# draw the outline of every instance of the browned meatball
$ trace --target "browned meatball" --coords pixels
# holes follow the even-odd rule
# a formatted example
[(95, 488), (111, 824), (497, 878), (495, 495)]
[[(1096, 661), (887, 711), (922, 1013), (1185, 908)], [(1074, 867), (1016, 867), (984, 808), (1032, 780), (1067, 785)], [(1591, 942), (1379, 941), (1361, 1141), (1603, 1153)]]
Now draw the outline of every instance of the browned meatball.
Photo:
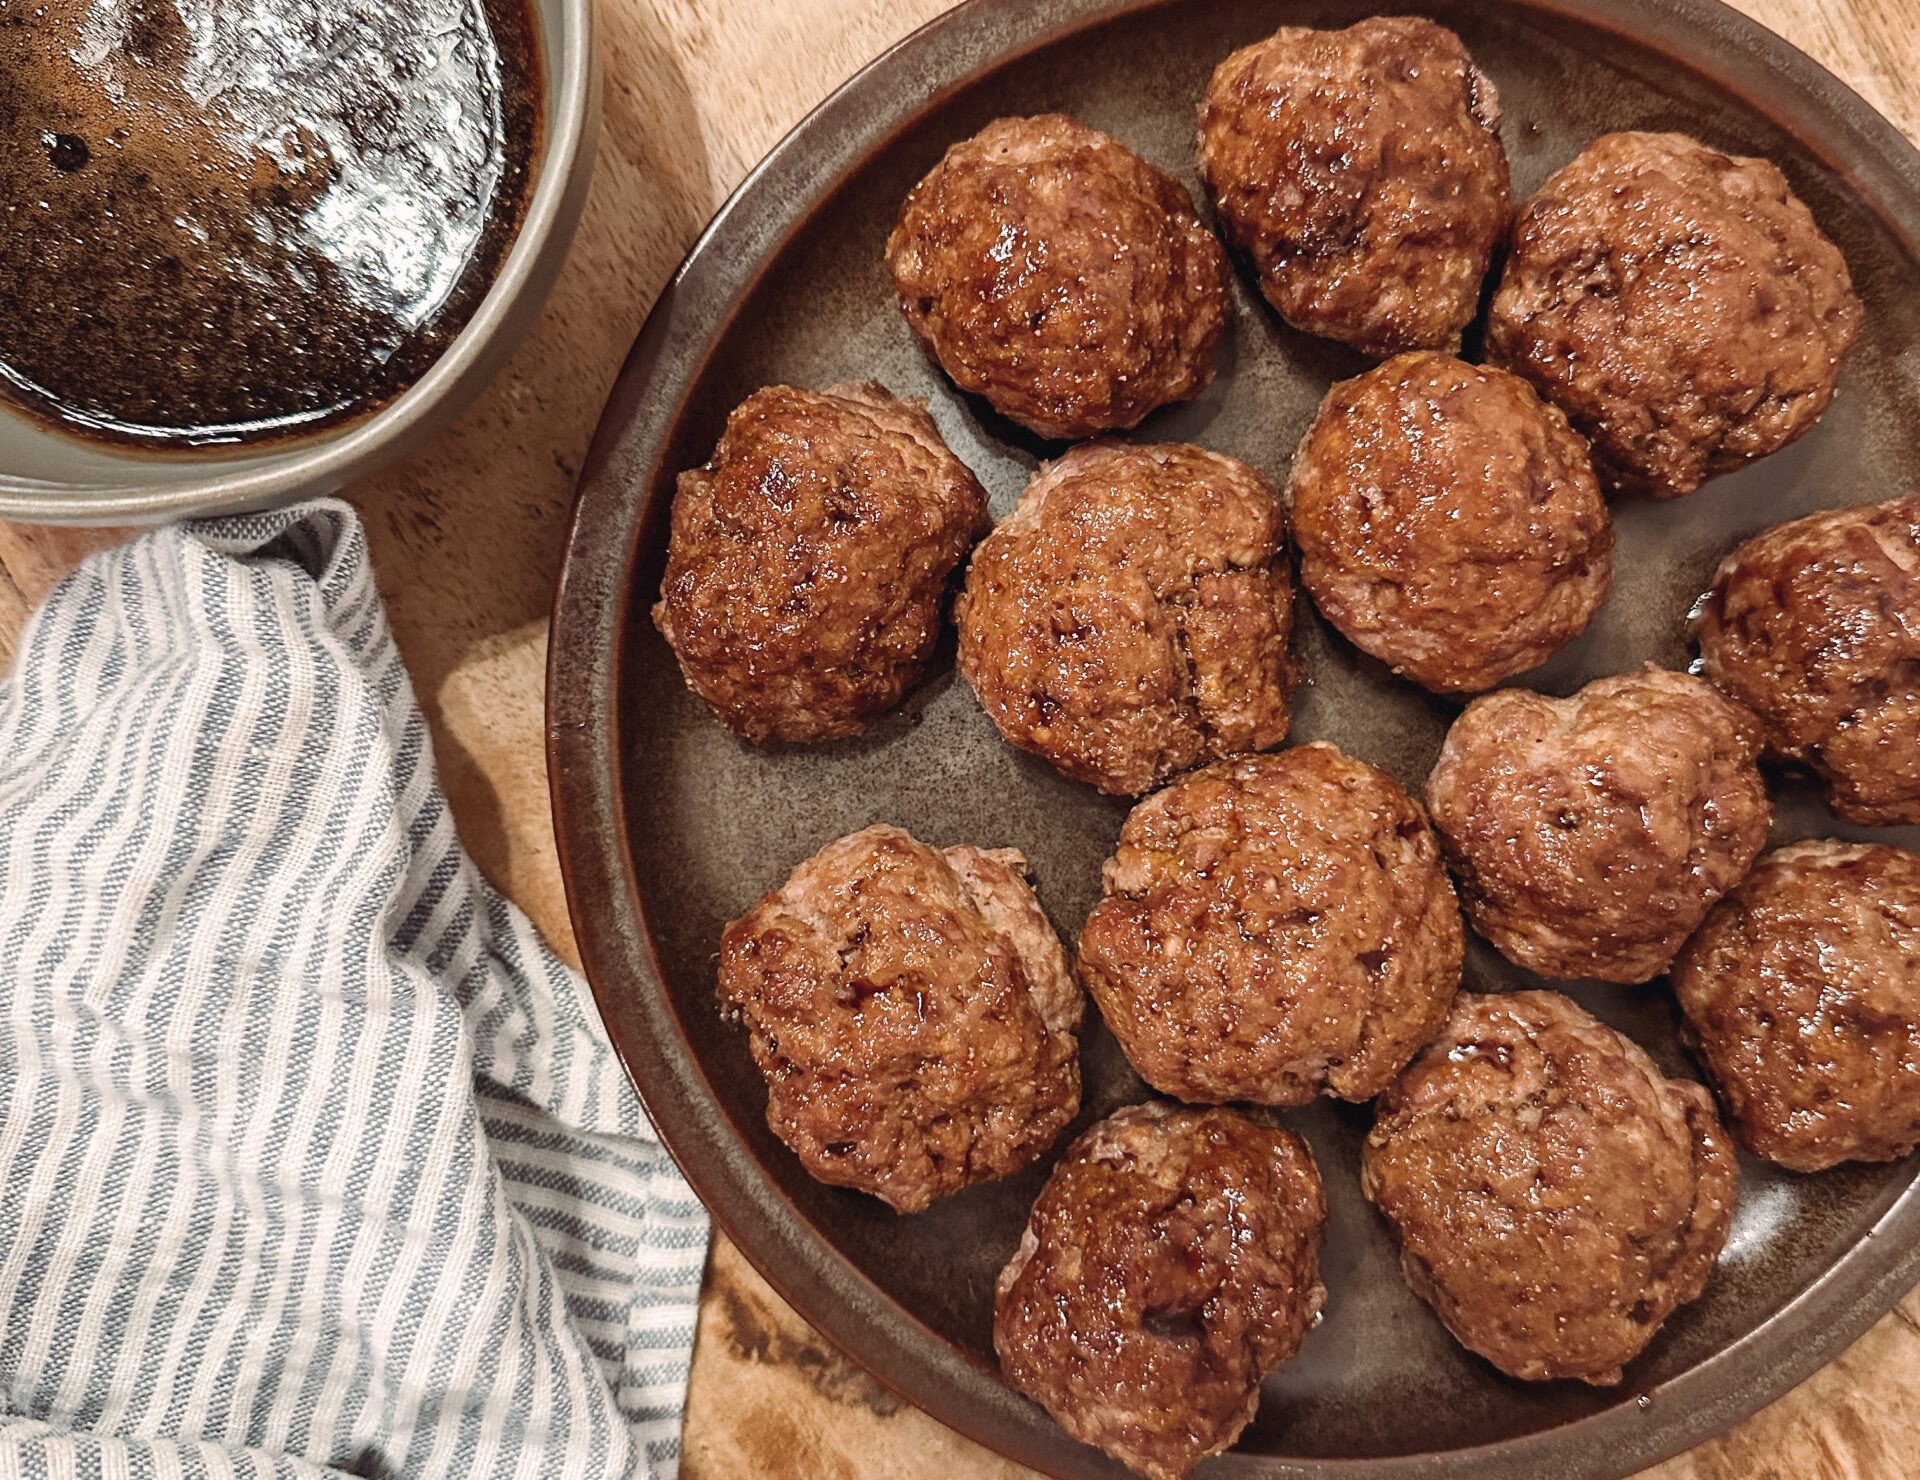
[(952, 148), (908, 196), (885, 251), (904, 315), (957, 385), (1044, 438), (1077, 439), (1134, 426), (1157, 407), (1194, 396), (1213, 379), (1215, 347), (1230, 313), (1227, 266), (1221, 245), (1199, 221), (1186, 188), (1106, 135), (1062, 114), (999, 120)]
[(1602, 137), (1551, 179), (1516, 216), (1505, 271), (1491, 309), (1487, 343), (1492, 359), (1530, 378), (1592, 442), (1597, 470), (1613, 485), (1671, 498), (1790, 443), (1810, 429), (1826, 407), (1863, 314), (1844, 260), (1770, 161), (1726, 155), (1681, 134), (1619, 133)]
[(1289, 325), (1383, 356), (1414, 348), (1454, 348), (1478, 310), (1482, 285), (1510, 214), (1508, 165), (1497, 134), (1500, 113), (1496, 91), (1453, 32), (1420, 17), (1371, 18), (1336, 32), (1289, 27), (1228, 57), (1215, 71), (1199, 111), (1199, 167), (1229, 241), (1250, 258), (1266, 297)]
[(1181, 779), (1133, 808), (1104, 872), (1105, 897), (1091, 914), (1080, 937), (1077, 971), (1136, 1070), (1156, 1089), (1188, 1101), (1299, 1105), (1324, 1091), (1354, 1102), (1372, 1097), (1440, 1027), (1458, 984), (1464, 947), (1459, 908), (1435, 838), (1416, 802), (1387, 774), (1319, 743), (1271, 754), (1224, 761)]
[(1203, 760), (1277, 745), (1288, 733), (1288, 702), (1299, 676), (1291, 654), (1292, 594), (1281, 505), (1268, 483), (1248, 465), (1194, 446), (1102, 443), (1077, 447), (1035, 477), (1014, 512), (976, 549), (957, 608), (960, 670), (1008, 741), (1113, 794), (1136, 794)]
[(1430, 351), (1403, 355), (1331, 389), (1294, 459), (1290, 493), (1301, 580), (1327, 619), (1358, 647), (1424, 686), (1440, 692), (1481, 690), (1541, 663), (1583, 631), (1612, 579), (1613, 527), (1582, 439), (1518, 377)]
[(1810, 766), (1823, 778), (1832, 810), (1851, 821), (1871, 824), (1920, 823), (1920, 492), (1882, 504), (1822, 513), (1774, 527), (1743, 545), (1724, 562), (1697, 615), (1695, 630), (1706, 676), (1761, 717), (1772, 751)]
[(723, 1007), (746, 1022), (755, 1060), (768, 1084), (768, 1123), (816, 1179), (873, 1193), (903, 1213), (922, 1210), (939, 1196), (1019, 1170), (1042, 1153), (1079, 1108), (1077, 1033), (1084, 1003), (1060, 943), (1023, 877), (1027, 862), (1017, 851), (956, 847), (938, 852), (895, 827), (881, 824), (829, 843), (725, 930), (717, 987)]
[(1757, 765), (1760, 731), (1752, 716), (1696, 677), (1650, 668), (1593, 682), (1566, 700), (1506, 689), (1473, 701), (1451, 728), (1428, 784), (1428, 807), (1460, 884), (1470, 923), (1514, 963), (1546, 976), (1637, 983), (1659, 974), (1715, 901), (1744, 876), (1765, 842), (1772, 812)]
[(1019, 1248), (998, 1279), (994, 1345), (1009, 1383), (1045, 1407), (1069, 1435), (1102, 1449), (1150, 1480), (1179, 1480), (1202, 1460), (1228, 1447), (1255, 1413), (1262, 1376), (1293, 1355), (1316, 1319), (1325, 1295), (1318, 1278), (1318, 1246), (1327, 1214), (1323, 1191), (1310, 1151), (1292, 1132), (1224, 1110), (1199, 1111), (1159, 1103), (1134, 1106), (1092, 1126), (1062, 1157), (1034, 1206)]
[(1362, 1154), (1362, 1188), (1397, 1231), (1407, 1280), (1460, 1342), (1513, 1377), (1529, 1380), (1572, 1378), (1612, 1385), (1675, 1309), (1701, 1295), (1728, 1234), (1738, 1166), (1707, 1091), (1695, 1082), (1665, 1079), (1643, 1050), (1556, 992), (1531, 991), (1505, 995), (1461, 994), (1443, 1033), (1383, 1095)]
[(897, 399), (876, 383), (864, 383), (816, 393), (779, 385), (758, 391), (735, 409), (707, 465), (681, 474), (673, 508), (669, 554), (654, 622), (675, 652), (685, 679), (728, 727), (751, 740), (819, 741), (853, 735), (896, 702), (919, 677), (938, 636), (941, 608), (952, 573), (986, 519), (986, 494), (970, 471), (946, 448), (924, 407)]
[(1736, 1136), (1752, 1152), (1798, 1171), (1817, 1171), (1851, 1160), (1886, 1161), (1904, 1156), (1920, 1143), (1920, 857), (1889, 847), (1817, 840), (1765, 854), (1745, 883), (1718, 904), (1675, 961), (1672, 981), (1686, 1018), (1685, 1036), (1707, 1067)]

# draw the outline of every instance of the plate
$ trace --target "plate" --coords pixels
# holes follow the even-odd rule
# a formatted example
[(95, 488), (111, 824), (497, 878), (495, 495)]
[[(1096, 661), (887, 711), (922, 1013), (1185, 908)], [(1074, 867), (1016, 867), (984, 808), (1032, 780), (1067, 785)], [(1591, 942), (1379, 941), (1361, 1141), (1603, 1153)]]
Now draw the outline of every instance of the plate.
[[(990, 1351), (991, 1292), (1049, 1163), (900, 1218), (874, 1199), (814, 1183), (764, 1125), (765, 1094), (742, 1031), (721, 1021), (712, 983), (721, 928), (825, 841), (881, 819), (935, 842), (1016, 846), (1031, 858), (1043, 902), (1069, 942), (1098, 896), (1099, 872), (1127, 809), (1003, 744), (952, 667), (950, 637), (925, 684), (860, 739), (813, 749), (749, 747), (723, 730), (687, 692), (648, 617), (662, 569), (675, 473), (705, 460), (732, 406), (760, 385), (871, 378), (925, 399), (950, 446), (978, 472), (1002, 518), (1041, 459), (1055, 452), (951, 389), (898, 315), (881, 248), (905, 192), (951, 143), (1001, 115), (1069, 110), (1193, 185), (1193, 109), (1213, 65), (1285, 22), (1344, 26), (1370, 11), (1360, 3), (973, 0), (890, 51), (829, 99), (772, 152), (721, 211), (656, 306), (611, 397), (583, 478), (552, 631), (548, 753), (559, 842), (576, 934), (609, 1031), (667, 1144), (730, 1238), (807, 1319), (911, 1402), (1002, 1454), (1062, 1477), (1122, 1474), (1001, 1383)], [(1324, 1101), (1287, 1118), (1311, 1140), (1329, 1189), (1325, 1321), (1266, 1385), (1260, 1412), (1234, 1451), (1201, 1471), (1214, 1476), (1594, 1477), (1623, 1475), (1717, 1432), (1806, 1376), (1920, 1280), (1920, 1160), (1798, 1177), (1747, 1160), (1731, 1239), (1705, 1297), (1675, 1315), (1617, 1389), (1512, 1383), (1455, 1344), (1403, 1283), (1388, 1230), (1359, 1194), (1355, 1165), (1371, 1111)], [(1867, 321), (1826, 419), (1799, 444), (1677, 503), (1619, 500), (1615, 590), (1586, 636), (1524, 681), (1554, 694), (1645, 661), (1686, 666), (1685, 615), (1724, 551), (1759, 528), (1812, 509), (1904, 493), (1920, 438), (1920, 155), (1843, 85), (1779, 39), (1710, 0), (1476, 0), (1417, 7), (1457, 30), (1500, 88), (1517, 199), (1608, 129), (1676, 129), (1775, 160), (1849, 258)], [(1365, 367), (1352, 351), (1287, 331), (1242, 282), (1217, 381), (1199, 400), (1152, 416), (1134, 438), (1192, 441), (1248, 459), (1279, 480), (1328, 383)], [(1312, 681), (1297, 700), (1293, 740), (1328, 739), (1419, 787), (1456, 707), (1392, 678), (1321, 625), (1302, 600), (1300, 649)], [(1669, 1072), (1688, 1072), (1667, 990), (1575, 985), (1573, 996), (1645, 1045)], [(1084, 1042), (1085, 1122), (1146, 1094), (1097, 1020)], [(1840, 832), (1806, 784), (1781, 778), (1776, 838)], [(1528, 981), (1483, 945), (1473, 947), (1467, 983), (1497, 989)], [(1914, 830), (1881, 830), (1886, 841), (1920, 845)]]

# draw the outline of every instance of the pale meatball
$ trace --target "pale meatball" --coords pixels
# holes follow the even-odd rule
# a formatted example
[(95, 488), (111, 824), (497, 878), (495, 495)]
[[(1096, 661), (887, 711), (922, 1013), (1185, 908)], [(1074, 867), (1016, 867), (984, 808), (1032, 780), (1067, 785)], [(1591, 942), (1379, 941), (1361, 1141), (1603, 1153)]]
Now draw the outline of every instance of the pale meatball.
[(1299, 1105), (1324, 1092), (1355, 1102), (1373, 1097), (1439, 1028), (1459, 982), (1465, 933), (1439, 845), (1417, 803), (1387, 774), (1321, 743), (1216, 764), (1173, 783), (1133, 808), (1104, 872), (1105, 897), (1087, 920), (1079, 942), (1077, 971), (1134, 1067), (1154, 1089), (1191, 1101)]
[(1007, 741), (1114, 795), (1135, 795), (1204, 760), (1275, 746), (1285, 738), (1298, 671), (1290, 652), (1292, 593), (1281, 504), (1264, 478), (1242, 462), (1191, 446), (1102, 443), (1078, 447), (1035, 477), (1014, 512), (975, 551), (957, 607), (960, 670)]
[(873, 1193), (903, 1213), (922, 1210), (939, 1196), (1017, 1171), (1044, 1153), (1079, 1106), (1078, 1040), (1083, 1000), (1059, 941), (1024, 878), (1026, 861), (1018, 852), (961, 846), (939, 851), (890, 826), (874, 826), (828, 844), (724, 931), (717, 988), (723, 1007), (749, 1027), (753, 1056), (768, 1085), (768, 1124), (820, 1181)]
[(1920, 1144), (1920, 857), (1892, 847), (1821, 841), (1791, 845), (1765, 855), (1745, 883), (1717, 905), (1674, 963), (1673, 985), (1686, 1019), (1685, 1037), (1706, 1066), (1734, 1132), (1750, 1151), (1797, 1171), (1817, 1171), (1848, 1161), (1887, 1161), (1903, 1157)]
[(1772, 752), (1809, 766), (1822, 778), (1832, 810), (1850, 821), (1872, 824), (1920, 824), (1920, 492), (1887, 503), (1825, 512), (1776, 526), (1742, 545), (1722, 565), (1696, 616), (1695, 630), (1705, 676), (1760, 717)]
[(1459, 882), (1470, 924), (1512, 961), (1543, 976), (1637, 983), (1659, 974), (1715, 901), (1744, 876), (1766, 841), (1772, 810), (1756, 763), (1762, 739), (1754, 717), (1697, 677), (1651, 669), (1592, 682), (1567, 700), (1509, 688), (1473, 701), (1452, 726), (1427, 786), (1428, 808)]
[(1326, 619), (1359, 648), (1417, 683), (1439, 692), (1480, 691), (1544, 662), (1583, 631), (1605, 596), (1612, 576), (1613, 526), (1582, 439), (1518, 377), (1430, 351), (1403, 355), (1331, 389), (1294, 459), (1289, 496), (1301, 581)]
[(1396, 1230), (1409, 1283), (1461, 1343), (1515, 1378), (1614, 1384), (1675, 1310), (1702, 1294), (1728, 1233), (1737, 1186), (1738, 1164), (1707, 1091), (1695, 1082), (1665, 1079), (1643, 1050), (1556, 992), (1461, 995), (1443, 1033), (1383, 1095), (1362, 1155), (1362, 1188)]
[(1509, 220), (1509, 167), (1498, 136), (1498, 94), (1454, 33), (1426, 19), (1402, 16), (1370, 18), (1341, 31), (1289, 27), (1228, 57), (1214, 73), (1199, 111), (1199, 168), (1230, 243), (1250, 259), (1265, 297), (1291, 326), (1382, 357), (1415, 348), (1454, 349), (1478, 311), (1483, 281)]
[(1490, 359), (1529, 378), (1592, 443), (1597, 469), (1611, 485), (1668, 498), (1693, 492), (1706, 480), (1782, 448), (1809, 431), (1827, 406), (1863, 315), (1844, 259), (1770, 161), (1727, 155), (1680, 133), (1613, 133), (1600, 138), (1550, 180), (1518, 213), (1486, 334)]

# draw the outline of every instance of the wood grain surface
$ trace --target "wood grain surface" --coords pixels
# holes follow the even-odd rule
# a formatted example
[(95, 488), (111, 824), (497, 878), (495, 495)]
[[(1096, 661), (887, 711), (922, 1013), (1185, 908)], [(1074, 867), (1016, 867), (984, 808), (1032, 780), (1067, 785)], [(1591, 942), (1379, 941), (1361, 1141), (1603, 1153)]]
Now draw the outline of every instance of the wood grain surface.
[[(517, 900), (565, 954), (573, 951), (548, 814), (542, 739), (542, 683), (549, 598), (562, 555), (573, 483), (605, 395), (650, 303), (711, 213), (765, 151), (832, 88), (893, 42), (945, 8), (944, 0), (601, 0), (607, 86), (598, 167), (581, 234), (536, 332), (502, 376), (454, 428), (416, 458), (351, 492), (369, 527), (379, 583), (435, 738), (438, 763), (463, 837), (482, 869)], [(869, 1480), (919, 1473), (961, 1480), (1006, 1480), (1029, 1474), (950, 1433), (853, 1367), (780, 1301), (725, 1241), (716, 1241), (706, 1284), (686, 1428), (686, 1479)], [(1920, 1290), (1829, 1367), (1727, 1436), (1647, 1473), (1661, 1480), (1893, 1480), (1920, 1475)], [(1735, 0), (1744, 9), (1834, 70), (1913, 137), (1920, 140), (1920, 0)], [(79, 558), (115, 535), (0, 524), (0, 658), (35, 602)]]

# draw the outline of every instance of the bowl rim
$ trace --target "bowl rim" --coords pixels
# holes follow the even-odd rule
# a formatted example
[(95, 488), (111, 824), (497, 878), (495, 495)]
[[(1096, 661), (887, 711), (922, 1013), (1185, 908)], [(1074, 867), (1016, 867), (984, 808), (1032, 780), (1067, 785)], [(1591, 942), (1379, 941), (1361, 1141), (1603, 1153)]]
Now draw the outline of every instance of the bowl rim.
[[(1060, 1435), (1030, 1441), (984, 1422), (967, 1388), (999, 1374), (949, 1345), (814, 1231), (745, 1150), (737, 1125), (690, 1046), (649, 935), (631, 850), (620, 770), (619, 692), (631, 601), (651, 602), (628, 582), (659, 489), (662, 442), (679, 415), (680, 398), (655, 394), (656, 385), (690, 383), (733, 321), (744, 293), (809, 211), (890, 136), (985, 72), (1103, 21), (1182, 0), (965, 0), (881, 53), (814, 108), (754, 167), (721, 207), (659, 296), (618, 377), (583, 467), (549, 634), (546, 743), (555, 838), (577, 947), (616, 1051), (663, 1142), (723, 1231), (782, 1298), (859, 1365), (915, 1406), (989, 1450), (1054, 1475), (1086, 1473), (1091, 1452)], [(1808, 1378), (1920, 1283), (1920, 1171), (1862, 1236), (1816, 1279), (1749, 1332), (1631, 1403), (1492, 1444), (1395, 1456), (1291, 1459), (1228, 1452), (1213, 1464), (1244, 1476), (1394, 1480), (1585, 1480), (1628, 1475), (1717, 1435)], [(1907, 254), (1920, 261), (1920, 150), (1848, 85), (1777, 34), (1718, 0), (1498, 0), (1541, 21), (1566, 20), (1668, 58), (1765, 117), (1835, 174), (1885, 226)], [(877, 80), (910, 77), (915, 104), (904, 113), (887, 105)], [(623, 480), (620, 462), (644, 465), (644, 476)], [(611, 1025), (625, 1017), (641, 1029), (614, 1037)]]
[[(527, 333), (565, 257), (584, 205), (599, 125), (599, 64), (595, 0), (528, 0), (540, 32), (544, 101), (533, 189), (514, 240), (474, 314), (426, 372), (388, 405), (334, 433), (321, 432), (308, 442), (221, 451), (177, 452), (131, 451), (124, 461), (129, 474), (122, 480), (66, 483), (0, 473), (0, 519), (67, 524), (143, 523), (255, 510), (338, 488), (404, 452), (406, 440), (439, 430), (472, 400)], [(142, 481), (140, 463), (177, 468), (197, 461), (203, 474), (159, 482)], [(539, 17), (554, 13), (551, 44)]]

